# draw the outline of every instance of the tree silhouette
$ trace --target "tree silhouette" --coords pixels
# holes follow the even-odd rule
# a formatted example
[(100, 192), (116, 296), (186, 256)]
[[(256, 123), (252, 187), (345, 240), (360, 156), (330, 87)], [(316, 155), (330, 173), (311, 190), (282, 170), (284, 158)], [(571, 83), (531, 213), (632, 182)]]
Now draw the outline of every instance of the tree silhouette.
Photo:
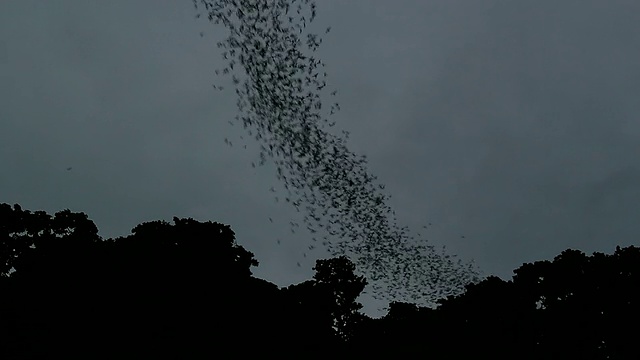
[(312, 276), (318, 286), (328, 293), (331, 303), (330, 310), (333, 321), (333, 326), (337, 334), (342, 340), (347, 341), (352, 337), (352, 328), (357, 320), (358, 311), (362, 308), (362, 304), (356, 301), (359, 296), (365, 287), (367, 283), (366, 279), (362, 276), (355, 275), (355, 265), (345, 256), (340, 257), (324, 260), (317, 260), (316, 265), (313, 269), (317, 272)]
[(351, 338), (356, 325), (360, 319), (358, 310), (363, 306), (355, 300), (367, 284), (365, 279), (354, 274), (355, 266), (347, 257), (340, 257), (326, 260), (317, 260), (313, 279), (283, 289), (285, 295), (291, 305), (292, 313), (298, 320), (294, 322), (296, 328), (304, 335), (305, 339), (298, 339), (297, 342), (304, 343), (309, 347), (328, 354), (333, 354), (337, 349), (346, 350), (346, 344)]
[(538, 319), (542, 322), (540, 339), (537, 345), (540, 352), (554, 351), (558, 358), (574, 357), (585, 358), (633, 358), (637, 356), (637, 350), (633, 344), (634, 339), (640, 334), (637, 325), (640, 319), (640, 249), (632, 246), (624, 249), (617, 247), (613, 255), (595, 253), (590, 258), (578, 250), (566, 250), (551, 261), (543, 261), (524, 265), (515, 271), (514, 284), (530, 306), (536, 306)]
[(52, 217), (43, 212), (31, 212), (1, 204), (0, 223), (2, 232), (0, 257), (5, 271), (0, 280), (0, 358), (36, 358), (56, 356), (72, 357), (111, 358), (124, 354), (170, 358), (214, 356), (230, 351), (238, 351), (244, 355), (299, 356), (300, 349), (305, 348), (316, 355), (333, 354), (344, 346), (360, 305), (355, 300), (366, 284), (365, 278), (354, 276), (354, 265), (346, 258), (317, 261), (315, 279), (283, 289), (251, 275), (251, 267), (259, 265), (252, 253), (237, 244), (230, 226), (174, 217), (172, 223), (161, 221), (146, 222), (134, 227), (128, 236), (104, 240), (97, 235), (97, 229), (85, 214), (63, 210)]
[(259, 265), (253, 254), (237, 244), (230, 226), (174, 217), (173, 222), (153, 221), (137, 225), (128, 236), (104, 240), (97, 235), (97, 228), (85, 214), (63, 210), (53, 216), (0, 203), (0, 258), (3, 271), (0, 281), (0, 358), (116, 358), (123, 354), (161, 358), (213, 357), (232, 352), (247, 356), (355, 356), (434, 357), (442, 360), (475, 357), (505, 359), (637, 359), (635, 340), (640, 334), (637, 325), (640, 320), (640, 248), (617, 248), (612, 256), (598, 253), (588, 256), (578, 250), (566, 250), (550, 261), (539, 261), (516, 268), (513, 279), (508, 281), (492, 276), (478, 283), (467, 285), (464, 293), (441, 300), (437, 309), (393, 301), (386, 316), (375, 320), (361, 313), (357, 298), (367, 283), (365, 278), (355, 274), (356, 266), (346, 256), (316, 261), (313, 279), (283, 288), (252, 276), (251, 267)]
[[(131, 235), (102, 241), (97, 235), (97, 229), (85, 214), (62, 211), (51, 217), (45, 213), (24, 211), (16, 204), (13, 208), (3, 203), (0, 207), (1, 253), (3, 274), (0, 278), (2, 332), (2, 350), (7, 357), (16, 356), (27, 358), (61, 355), (68, 357), (114, 357), (124, 353), (184, 357), (191, 357), (214, 353), (243, 337), (259, 349), (258, 344), (277, 343), (279, 337), (265, 329), (277, 323), (283, 313), (284, 303), (276, 285), (252, 277), (250, 267), (259, 265), (251, 253), (235, 243), (234, 234), (229, 226), (216, 223), (174, 218), (174, 224), (158, 221), (140, 224), (133, 229)], [(251, 335), (251, 330), (263, 330), (261, 336)]]
[(637, 357), (637, 351), (633, 346), (633, 341), (640, 333), (636, 326), (640, 320), (639, 302), (640, 292), (640, 250), (634, 247), (623, 249), (618, 247), (613, 255), (594, 253), (592, 258), (577, 250), (566, 250), (551, 261), (541, 261), (523, 265), (514, 271), (513, 281), (505, 281), (492, 276), (477, 284), (470, 284), (464, 294), (441, 301), (438, 310), (449, 325), (449, 332), (454, 328), (469, 347), (455, 349), (456, 356), (470, 356), (475, 353), (485, 354), (494, 358), (607, 359), (631, 359)]
[(595, 253), (590, 258), (578, 250), (566, 250), (552, 260), (523, 265), (514, 271), (514, 278), (508, 282), (492, 275), (478, 284), (469, 284), (464, 293), (441, 300), (438, 307), (433, 309), (406, 303), (390, 303), (388, 315), (380, 319), (366, 319), (356, 332), (351, 348), (363, 349), (368, 344), (377, 344), (375, 349), (365, 355), (408, 357), (421, 356), (442, 359), (456, 359), (472, 357), (506, 359), (636, 359), (638, 353), (634, 341), (640, 334), (637, 325), (640, 320), (639, 298), (640, 294), (640, 249), (635, 247), (619, 248), (611, 255)]
[[(73, 257), (71, 252), (81, 251), (100, 240), (97, 227), (84, 213), (73, 213), (68, 210), (57, 212), (54, 218), (42, 211), (31, 212), (23, 210), (18, 204), (14, 205), (13, 210), (9, 204), (0, 204), (0, 276), (5, 277), (21, 268), (21, 273), (29, 272), (29, 266), (50, 266), (49, 261), (56, 261), (55, 256)], [(47, 252), (54, 250), (60, 252), (68, 252), (70, 253), (53, 255)], [(82, 261), (82, 256), (77, 256), (74, 261)]]

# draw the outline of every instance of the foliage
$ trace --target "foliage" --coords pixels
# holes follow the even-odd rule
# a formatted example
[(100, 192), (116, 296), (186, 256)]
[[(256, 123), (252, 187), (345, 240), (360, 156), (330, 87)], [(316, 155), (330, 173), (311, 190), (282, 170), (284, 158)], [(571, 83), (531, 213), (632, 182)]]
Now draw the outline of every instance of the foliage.
[(550, 261), (540, 261), (515, 269), (513, 280), (506, 281), (494, 276), (467, 286), (464, 293), (441, 300), (437, 309), (409, 303), (391, 302), (387, 316), (375, 320), (361, 313), (358, 298), (367, 280), (355, 274), (356, 266), (346, 257), (317, 260), (313, 279), (283, 288), (252, 276), (250, 268), (258, 264), (251, 253), (237, 244), (229, 225), (175, 218), (172, 223), (154, 221), (137, 225), (127, 237), (103, 240), (86, 215), (65, 210), (52, 217), (43, 212), (30, 212), (0, 203), (0, 258), (5, 270), (11, 264), (13, 271), (6, 271), (0, 279), (0, 358), (39, 358), (55, 356), (70, 358), (115, 358), (125, 353), (135, 356), (170, 358), (212, 357), (233, 352), (246, 356), (318, 357), (355, 356), (431, 357), (443, 360), (475, 357), (503, 359), (637, 359), (635, 340), (640, 334), (640, 247), (617, 248), (612, 255), (598, 253), (588, 256), (578, 250), (566, 250)]

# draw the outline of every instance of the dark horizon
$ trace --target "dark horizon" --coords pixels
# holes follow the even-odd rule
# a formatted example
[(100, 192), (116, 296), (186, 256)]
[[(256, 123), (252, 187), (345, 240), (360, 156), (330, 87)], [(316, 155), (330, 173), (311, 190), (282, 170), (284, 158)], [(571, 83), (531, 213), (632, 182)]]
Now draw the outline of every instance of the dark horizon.
[(172, 222), (154, 221), (138, 224), (129, 236), (106, 240), (99, 238), (97, 226), (84, 214), (66, 210), (53, 214), (0, 203), (0, 357), (14, 359), (62, 357), (69, 358), (113, 358), (124, 354), (161, 358), (219, 356), (234, 351), (246, 356), (300, 356), (316, 358), (343, 356), (432, 356), (440, 359), (476, 357), (502, 359), (632, 359), (637, 357), (635, 325), (640, 318), (640, 247), (616, 248), (615, 254), (587, 254), (569, 248), (551, 259), (519, 266), (511, 282), (492, 276), (468, 286), (462, 295), (441, 300), (435, 309), (404, 302), (390, 302), (388, 314), (377, 320), (362, 313), (358, 296), (369, 281), (356, 273), (356, 266), (346, 257), (316, 260), (313, 278), (281, 288), (252, 274), (259, 261), (249, 249), (245, 249), (230, 226), (213, 221), (201, 222), (188, 218), (173, 218)]

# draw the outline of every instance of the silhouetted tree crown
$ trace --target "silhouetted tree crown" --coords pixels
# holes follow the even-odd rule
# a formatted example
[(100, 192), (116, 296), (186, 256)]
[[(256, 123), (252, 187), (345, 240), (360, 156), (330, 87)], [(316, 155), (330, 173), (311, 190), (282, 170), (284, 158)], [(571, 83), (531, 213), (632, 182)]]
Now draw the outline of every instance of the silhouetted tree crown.
[(234, 351), (247, 356), (358, 356), (428, 357), (440, 359), (481, 358), (506, 359), (637, 359), (636, 340), (640, 334), (640, 248), (619, 248), (611, 255), (596, 253), (589, 257), (577, 250), (566, 250), (552, 260), (528, 263), (515, 270), (513, 280), (506, 281), (492, 275), (479, 283), (467, 285), (464, 293), (441, 300), (436, 308), (419, 307), (415, 304), (392, 302), (387, 315), (375, 320), (359, 312), (362, 306), (357, 300), (367, 283), (364, 277), (355, 275), (355, 265), (346, 257), (317, 260), (313, 279), (283, 288), (252, 276), (250, 267), (259, 265), (253, 254), (237, 244), (230, 226), (173, 217), (173, 223), (154, 221), (137, 225), (128, 236), (105, 240), (98, 236), (97, 228), (85, 214), (63, 210), (51, 216), (41, 211), (32, 212), (0, 203), (0, 358), (116, 358), (125, 354), (142, 357), (173, 358), (215, 357)]

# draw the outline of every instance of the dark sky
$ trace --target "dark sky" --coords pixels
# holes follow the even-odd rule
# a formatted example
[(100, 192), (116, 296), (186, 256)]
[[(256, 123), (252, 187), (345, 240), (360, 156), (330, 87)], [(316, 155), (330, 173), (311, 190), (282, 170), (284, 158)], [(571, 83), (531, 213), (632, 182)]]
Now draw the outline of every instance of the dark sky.
[[(369, 156), (370, 169), (385, 184), (400, 222), (466, 260), (474, 259), (484, 275), (495, 274), (507, 280), (521, 263), (551, 258), (567, 248), (610, 253), (618, 246), (637, 244), (640, 230), (640, 100), (640, 1), (528, 1), (320, 0), (316, 28), (332, 27), (318, 54), (327, 64), (329, 85), (337, 89), (342, 111), (334, 118), (340, 128), (351, 131), (350, 150)], [(27, 209), (54, 212), (67, 208), (89, 214), (104, 238), (125, 235), (138, 223), (177, 216), (230, 223), (240, 244), (255, 253), (261, 264), (255, 274), (283, 286), (311, 278), (314, 259), (325, 256), (320, 252), (307, 253), (309, 234), (301, 230), (292, 235), (288, 222), (301, 218), (289, 204), (275, 202), (271, 187), (279, 188), (273, 167), (252, 168), (258, 152), (256, 143), (235, 141), (245, 130), (229, 124), (236, 112), (234, 91), (215, 91), (211, 85), (218, 80), (212, 70), (224, 65), (215, 43), (225, 35), (225, 29), (196, 18), (191, 1), (31, 1), (0, 1), (0, 202), (18, 203)], [(233, 148), (223, 144), (225, 136), (234, 142)], [(426, 232), (421, 225), (433, 223)]]

